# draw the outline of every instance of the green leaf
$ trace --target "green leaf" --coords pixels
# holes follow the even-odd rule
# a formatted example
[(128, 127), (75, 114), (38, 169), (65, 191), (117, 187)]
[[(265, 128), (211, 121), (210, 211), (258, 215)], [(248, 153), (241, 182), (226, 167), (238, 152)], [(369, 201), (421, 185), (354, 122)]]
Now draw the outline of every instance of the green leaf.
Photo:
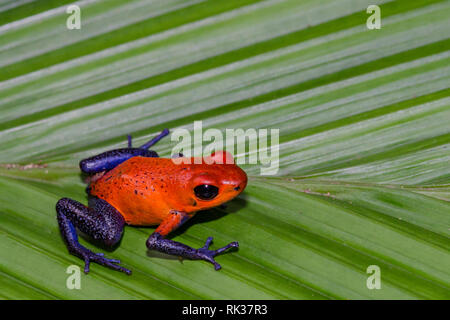
[[(449, 1), (320, 1), (238, 0), (219, 1), (179, 0), (155, 1), (81, 1), (81, 30), (68, 30), (66, 25), (68, 1), (0, 1), (0, 273), (1, 299), (450, 299), (450, 133), (448, 124), (450, 117), (450, 39), (448, 35), (450, 8)], [(114, 148), (126, 146), (126, 134), (132, 134), (135, 144), (143, 143), (162, 129), (192, 128), (195, 120), (203, 120), (203, 128), (280, 129), (279, 171), (276, 176), (261, 176), (262, 164), (243, 164), (250, 180), (246, 191), (226, 208), (202, 212), (175, 233), (173, 239), (198, 248), (208, 236), (214, 236), (214, 248), (236, 240), (241, 244), (239, 250), (216, 258), (224, 268), (217, 273), (207, 262), (183, 260), (146, 251), (145, 241), (154, 228), (127, 227), (119, 247), (105, 255), (122, 260), (134, 273), (131, 277), (94, 264), (89, 274), (81, 276), (81, 290), (66, 288), (68, 266), (82, 266), (82, 261), (68, 253), (59, 233), (54, 208), (58, 199), (67, 196), (86, 204), (85, 186), (77, 169), (80, 159)], [(377, 3), (381, 9), (382, 29), (366, 29), (367, 6)], [(381, 289), (370, 290), (366, 285), (371, 264), (381, 268)], [(166, 137), (154, 148), (161, 156), (170, 157), (175, 142)], [(96, 247), (85, 239), (80, 241), (92, 249)], [(248, 154), (236, 155), (245, 160)]]

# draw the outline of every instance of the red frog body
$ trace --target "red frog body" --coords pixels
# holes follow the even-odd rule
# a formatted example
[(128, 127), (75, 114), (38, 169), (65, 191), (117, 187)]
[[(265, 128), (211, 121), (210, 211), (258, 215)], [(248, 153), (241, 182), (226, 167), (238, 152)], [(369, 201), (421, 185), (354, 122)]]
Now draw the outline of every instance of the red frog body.
[[(231, 200), (245, 189), (247, 182), (247, 176), (244, 171), (235, 164), (218, 163), (208, 164), (202, 159), (200, 164), (194, 163), (199, 160), (194, 158), (186, 159), (151, 158), (141, 157), (133, 157), (119, 165), (91, 184), (91, 194), (105, 200), (119, 211), (128, 225), (143, 226), (160, 225), (172, 211), (183, 212), (191, 216), (197, 211), (212, 208)], [(202, 184), (218, 186), (218, 194), (213, 200), (204, 200), (197, 198), (194, 192), (195, 187)], [(231, 155), (219, 152), (209, 157), (213, 160), (222, 156), (226, 159), (230, 159)]]
[(56, 203), (57, 219), (61, 233), (70, 253), (84, 260), (86, 274), (90, 269), (90, 263), (94, 262), (112, 269), (131, 275), (130, 270), (120, 265), (120, 260), (106, 258), (102, 253), (95, 253), (78, 243), (77, 229), (107, 246), (114, 246), (119, 243), (123, 233), (123, 229), (126, 224), (136, 226), (158, 226), (146, 241), (147, 248), (183, 258), (209, 261), (218, 270), (222, 267), (215, 261), (214, 257), (238, 246), (238, 242), (232, 242), (225, 246), (216, 250), (209, 250), (213, 238), (209, 236), (203, 247), (195, 249), (181, 243), (164, 238), (170, 233), (192, 217), (198, 211), (216, 207), (238, 196), (247, 186), (247, 174), (235, 164), (232, 155), (227, 152), (219, 151), (205, 158), (187, 158), (183, 156), (171, 159), (159, 157), (157, 153), (147, 149), (170, 133), (166, 128), (159, 135), (140, 147), (134, 149), (131, 145), (131, 136), (128, 137), (128, 148), (111, 150), (80, 161), (80, 170), (89, 176), (90, 183), (87, 189), (89, 200), (89, 207), (69, 198), (62, 198)]

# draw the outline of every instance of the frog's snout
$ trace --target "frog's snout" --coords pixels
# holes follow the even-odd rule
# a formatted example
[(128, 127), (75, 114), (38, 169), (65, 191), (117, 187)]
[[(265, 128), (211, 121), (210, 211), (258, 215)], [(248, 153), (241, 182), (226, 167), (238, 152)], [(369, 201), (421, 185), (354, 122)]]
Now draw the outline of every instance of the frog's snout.
[(245, 189), (248, 180), (247, 175), (244, 170), (237, 166), (235, 166), (236, 169), (234, 174), (233, 181), (234, 182), (233, 185), (234, 185), (233, 190), (239, 193), (240, 193)]

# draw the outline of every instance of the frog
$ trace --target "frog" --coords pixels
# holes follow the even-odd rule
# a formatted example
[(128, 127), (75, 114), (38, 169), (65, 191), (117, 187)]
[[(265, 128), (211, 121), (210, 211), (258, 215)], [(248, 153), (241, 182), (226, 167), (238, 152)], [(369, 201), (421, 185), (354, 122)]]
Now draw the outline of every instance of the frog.
[(181, 259), (202, 260), (213, 264), (215, 270), (221, 270), (221, 265), (216, 261), (215, 257), (228, 251), (239, 248), (239, 243), (234, 241), (216, 250), (209, 249), (214, 237), (208, 237), (202, 248), (193, 248), (180, 242), (169, 239), (168, 235), (177, 229), (199, 212), (222, 206), (236, 197), (247, 187), (247, 174), (235, 162), (232, 154), (226, 151), (217, 151), (206, 157), (186, 157), (181, 154), (167, 158), (163, 158), (150, 148), (170, 133), (167, 128), (140, 147), (132, 147), (132, 138), (128, 134), (128, 144), (126, 148), (113, 149), (81, 160), (79, 164), (82, 173), (88, 177), (86, 190), (88, 201), (88, 206), (67, 197), (59, 199), (56, 204), (56, 216), (60, 232), (70, 254), (78, 257), (84, 261), (84, 273), (89, 273), (91, 262), (131, 275), (132, 271), (122, 266), (120, 260), (107, 258), (104, 253), (96, 253), (79, 243), (78, 232), (83, 233), (100, 245), (113, 250), (121, 240), (125, 226), (146, 227), (156, 227), (146, 241), (147, 251), (155, 250), (164, 254), (176, 256)]

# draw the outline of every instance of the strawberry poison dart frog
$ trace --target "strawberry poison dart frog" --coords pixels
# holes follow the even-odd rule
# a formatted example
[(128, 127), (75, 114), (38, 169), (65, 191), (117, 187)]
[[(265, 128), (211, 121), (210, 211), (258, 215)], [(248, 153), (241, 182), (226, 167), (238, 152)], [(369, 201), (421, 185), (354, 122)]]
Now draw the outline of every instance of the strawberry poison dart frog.
[(234, 198), (243, 191), (247, 183), (247, 174), (235, 164), (230, 153), (222, 151), (215, 152), (211, 156), (203, 158), (200, 164), (192, 158), (177, 159), (193, 161), (175, 161), (169, 158), (160, 158), (156, 152), (147, 150), (170, 132), (166, 128), (157, 136), (140, 147), (134, 149), (131, 145), (131, 136), (128, 136), (128, 148), (111, 150), (80, 161), (80, 169), (91, 178), (86, 190), (89, 198), (89, 207), (71, 199), (62, 197), (56, 204), (57, 218), (60, 230), (70, 253), (84, 260), (84, 272), (89, 273), (90, 261), (131, 275), (131, 271), (121, 266), (119, 260), (105, 258), (104, 253), (95, 253), (78, 243), (77, 229), (110, 248), (119, 242), (125, 225), (142, 226), (158, 226), (145, 243), (147, 248), (183, 258), (209, 261), (218, 271), (221, 267), (213, 258), (233, 247), (238, 247), (238, 242), (232, 242), (218, 250), (209, 250), (213, 237), (208, 238), (203, 247), (196, 249), (166, 238), (168, 234), (176, 229), (193, 216), (197, 211), (216, 207)]

